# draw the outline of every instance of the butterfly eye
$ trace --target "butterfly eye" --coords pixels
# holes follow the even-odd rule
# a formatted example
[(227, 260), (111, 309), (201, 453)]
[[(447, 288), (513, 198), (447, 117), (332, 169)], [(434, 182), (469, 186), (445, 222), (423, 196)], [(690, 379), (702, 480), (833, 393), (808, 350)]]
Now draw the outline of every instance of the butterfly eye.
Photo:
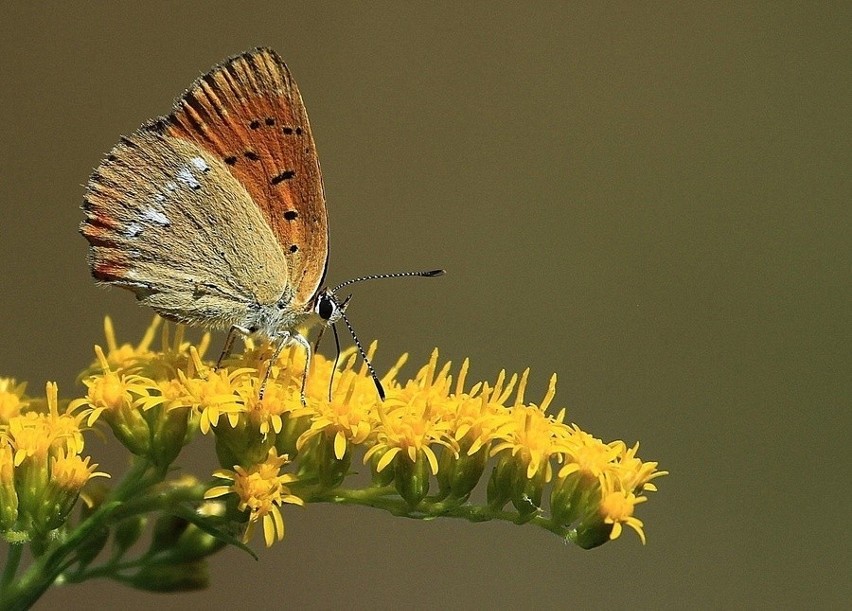
[(316, 311), (320, 318), (324, 320), (330, 320), (335, 312), (335, 305), (333, 301), (329, 296), (324, 295), (319, 298), (316, 308)]

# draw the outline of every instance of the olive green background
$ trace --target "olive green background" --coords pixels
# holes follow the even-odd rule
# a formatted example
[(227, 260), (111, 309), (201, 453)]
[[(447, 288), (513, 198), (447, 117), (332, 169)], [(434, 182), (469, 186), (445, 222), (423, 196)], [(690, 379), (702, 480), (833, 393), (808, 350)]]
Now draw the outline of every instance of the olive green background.
[[(122, 339), (136, 341), (151, 317), (126, 291), (97, 289), (89, 276), (78, 208), (87, 175), (118, 137), (159, 113), (197, 76), (227, 56), (260, 44), (275, 47), (293, 71), (308, 107), (326, 181), (331, 233), (330, 283), (371, 272), (447, 267), (442, 279), (390, 281), (358, 286), (349, 312), (362, 340), (380, 338), (379, 370), (406, 350), (420, 364), (435, 346), (456, 363), (470, 355), (474, 379), (532, 366), (529, 398), (539, 400), (553, 371), (560, 377), (555, 408), (568, 407), (569, 419), (606, 440), (642, 441), (640, 456), (672, 472), (638, 511), (649, 540), (643, 548), (634, 533), (587, 553), (533, 527), (440, 520), (424, 524), (365, 509), (324, 506), (286, 509), (287, 538), (254, 562), (238, 550), (225, 550), (212, 561), (210, 590), (180, 595), (148, 595), (106, 581), (52, 590), (36, 608), (306, 608), (830, 607), (850, 604), (849, 478), (850, 384), (850, 5), (846, 3), (516, 3), (353, 3), (225, 2), (9, 3), (0, 4), (0, 181), (1, 373), (28, 380), (34, 393), (50, 378), (71, 396), (76, 373), (90, 361), (106, 312), (114, 317)], [(204, 476), (212, 466), (208, 444), (190, 451), (193, 471)], [(100, 463), (116, 464), (108, 449), (94, 437), (87, 448)]]

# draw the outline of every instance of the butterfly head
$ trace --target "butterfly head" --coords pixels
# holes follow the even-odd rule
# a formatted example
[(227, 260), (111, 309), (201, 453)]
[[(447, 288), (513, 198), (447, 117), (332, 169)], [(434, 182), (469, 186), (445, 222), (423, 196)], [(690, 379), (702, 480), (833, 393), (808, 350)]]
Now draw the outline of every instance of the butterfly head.
[(317, 295), (314, 301), (313, 309), (314, 313), (327, 325), (332, 325), (343, 317), (346, 306), (349, 301), (349, 297), (341, 303), (338, 302), (332, 290), (328, 289), (323, 289)]
[(335, 323), (342, 320), (351, 335), (356, 346), (365, 363), (376, 386), (380, 398), (384, 399), (384, 391), (381, 383), (363, 347), (346, 315), (346, 309), (352, 295), (347, 296), (343, 301), (338, 301), (336, 297), (337, 291), (352, 284), (368, 280), (405, 277), (436, 277), (444, 274), (444, 270), (431, 270), (423, 272), (407, 272), (388, 274), (379, 274), (359, 277), (346, 281), (331, 289), (326, 288), (318, 292), (314, 298), (311, 309), (313, 313), (321, 319), (325, 325), (332, 327), (339, 355), (340, 351), (339, 340)]

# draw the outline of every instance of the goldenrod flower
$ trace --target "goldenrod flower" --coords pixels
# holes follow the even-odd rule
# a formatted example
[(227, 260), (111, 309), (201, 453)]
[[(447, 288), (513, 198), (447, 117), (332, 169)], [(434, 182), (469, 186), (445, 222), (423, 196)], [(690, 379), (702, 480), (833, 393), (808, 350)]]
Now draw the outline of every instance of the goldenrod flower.
[(445, 411), (444, 418), (450, 422), (454, 438), (459, 444), (464, 446), (466, 455), (471, 456), (483, 450), (493, 441), (507, 436), (512, 423), (509, 413), (504, 408), (499, 396), (502, 393), (492, 389), (486, 384), (476, 383), (469, 392), (463, 391), (469, 366), (469, 359), (465, 359), (459, 373), (454, 394), (450, 399), (451, 406)]
[[(525, 400), (529, 369), (518, 375), (501, 371), (495, 381), (468, 383), (469, 360), (465, 359), (456, 375), (450, 362), (440, 363), (437, 349), (410, 380), (400, 376), (406, 353), (380, 378), (387, 395), (381, 402), (367, 366), (352, 349), (337, 360), (314, 354), (307, 374), (305, 349), (291, 345), (272, 362), (273, 347), (246, 341), (246, 349), (216, 368), (201, 358), (210, 340), (207, 334), (196, 344), (185, 340), (183, 329), (154, 321), (138, 345), (118, 344), (111, 321), (105, 320), (106, 350), (95, 347), (96, 361), (84, 377), (85, 395), (66, 405), (58, 399), (56, 385), (47, 384), (45, 400), (25, 396), (25, 385), (0, 377), (0, 534), (9, 541), (30, 542), (37, 555), (51, 552), (52, 541), (80, 541), (63, 561), (78, 564), (67, 576), (82, 576), (111, 540), (116, 567), (134, 565), (117, 559), (137, 548), (148, 512), (159, 512), (148, 556), (139, 559), (139, 569), (125, 583), (147, 588), (201, 587), (206, 581), (202, 559), (230, 540), (235, 521), (243, 528), (246, 542), (261, 523), (267, 547), (284, 536), (283, 505), (319, 502), (367, 505), (412, 518), (458, 517), (476, 522), (495, 519), (539, 525), (582, 547), (591, 548), (619, 537), (628, 526), (645, 542), (644, 525), (634, 513), (664, 471), (638, 458), (638, 444), (601, 440), (565, 421), (565, 410), (548, 411), (556, 393), (555, 374), (540, 404)], [(106, 421), (115, 436), (136, 456), (127, 478), (113, 490), (87, 482), (106, 475), (82, 453), (84, 429)], [(198, 431), (213, 435), (220, 469), (213, 474), (227, 483), (209, 487), (187, 478), (173, 478), (173, 462)], [(372, 482), (356, 485), (351, 464), (360, 459), (371, 468)], [(474, 501), (472, 492), (485, 476), (488, 481), (486, 503)], [(80, 523), (69, 517), (78, 498), (86, 500)], [(198, 512), (203, 499), (230, 497), (214, 504)], [(157, 331), (161, 331), (161, 349), (151, 348)], [(366, 354), (371, 359), (377, 347), (374, 341)]]
[(630, 526), (639, 536), (644, 545), (646, 541), (642, 521), (633, 516), (634, 509), (637, 504), (647, 501), (646, 497), (638, 496), (628, 490), (621, 490), (620, 484), (607, 478), (608, 486), (604, 486), (604, 493), (601, 500), (599, 513), (604, 523), (612, 525), (612, 530), (609, 538), (613, 540), (620, 536), (623, 524)]
[(276, 380), (271, 380), (267, 383), (262, 398), (260, 394), (260, 382), (258, 378), (253, 377), (247, 379), (245, 384), (241, 385), (238, 390), (243, 400), (243, 412), (248, 423), (263, 437), (280, 434), (284, 428), (285, 417), (298, 417), (311, 414), (314, 412), (302, 406), (299, 395), (299, 389), (292, 386), (287, 386)]
[(394, 397), (388, 396), (385, 405), (380, 405), (377, 409), (382, 427), (377, 433), (376, 442), (366, 453), (363, 460), (365, 465), (375, 453), (381, 453), (381, 457), (375, 467), (378, 472), (384, 470), (398, 455), (402, 455), (414, 464), (421, 456), (425, 457), (433, 475), (438, 472), (438, 459), (431, 445), (439, 445), (456, 452), (456, 444), (450, 433), (449, 424), (437, 417), (431, 405), (417, 401), (403, 403)]
[(240, 368), (230, 372), (226, 370), (215, 371), (203, 364), (197, 351), (192, 347), (190, 351), (192, 368), (196, 371), (191, 377), (178, 370), (180, 381), (187, 390), (187, 404), (200, 415), (200, 430), (205, 434), (218, 425), (220, 416), (225, 414), (232, 428), (237, 425), (240, 413), (244, 411), (244, 402), (238, 392), (239, 384), (244, 382), (243, 377), (254, 371), (249, 368)]
[(505, 450), (510, 450), (512, 456), (525, 465), (527, 478), (531, 479), (539, 472), (543, 473), (544, 481), (549, 482), (552, 477), (552, 465), (551, 458), (562, 453), (560, 442), (563, 432), (560, 426), (564, 413), (555, 418), (545, 413), (555, 394), (556, 375), (551, 376), (549, 388), (540, 406), (533, 404), (525, 405), (521, 403), (528, 374), (528, 369), (522, 377), (518, 393), (518, 401), (510, 410), (514, 426), (505, 431), (503, 441), (495, 445), (491, 451), (492, 457)]
[(296, 448), (301, 451), (306, 443), (321, 433), (333, 444), (334, 455), (337, 460), (342, 460), (350, 444), (361, 445), (373, 433), (374, 425), (378, 423), (376, 412), (376, 401), (374, 395), (363, 392), (355, 393), (359, 385), (368, 384), (372, 385), (370, 381), (348, 369), (339, 374), (337, 384), (331, 400), (320, 400), (315, 402), (309, 429), (298, 438)]
[(667, 475), (668, 471), (657, 471), (658, 462), (643, 462), (636, 456), (639, 446), (638, 441), (631, 449), (623, 446), (618, 462), (618, 475), (623, 488), (637, 493), (657, 490), (656, 486), (649, 481), (661, 476)]
[(10, 422), (7, 429), (9, 438), (14, 449), (14, 463), (17, 468), (27, 459), (33, 459), (40, 463), (47, 464), (48, 453), (53, 443), (54, 439), (47, 420), (43, 415), (35, 412), (31, 412), (13, 418)]
[(44, 532), (57, 528), (65, 522), (83, 487), (92, 477), (110, 477), (107, 473), (95, 471), (97, 464), (90, 464), (91, 457), (82, 458), (78, 455), (60, 450), (51, 460), (49, 482), (42, 494), (37, 512), (33, 517), (37, 530)]
[(88, 390), (86, 398), (72, 401), (68, 409), (75, 410), (83, 405), (87, 407), (87, 425), (91, 426), (102, 417), (109, 425), (118, 439), (135, 454), (144, 455), (150, 450), (150, 431), (147, 423), (134, 404), (137, 397), (146, 395), (155, 384), (152, 380), (133, 374), (120, 374), (112, 371), (104, 353), (100, 346), (95, 346), (95, 352), (101, 371), (82, 380)]
[(14, 454), (10, 441), (0, 434), (0, 533), (4, 533), (14, 527), (18, 517), (18, 497), (15, 486)]
[(25, 540), (36, 534), (43, 534), (62, 525), (75, 502), (83, 485), (93, 476), (107, 475), (93, 471), (97, 465), (89, 466), (89, 458), (83, 459), (78, 454), (83, 450), (82, 425), (85, 414), (74, 415), (74, 408), (71, 404), (60, 414), (57, 385), (48, 381), (45, 400), (31, 401), (26, 413), (12, 417), (0, 435), (0, 530), (7, 533), (14, 528), (19, 532), (14, 536)]
[(302, 505), (304, 500), (290, 493), (287, 485), (297, 480), (293, 474), (280, 474), (280, 468), (289, 462), (287, 455), (278, 456), (274, 448), (269, 451), (266, 461), (248, 468), (237, 465), (233, 471), (225, 469), (214, 472), (215, 477), (233, 481), (232, 485), (211, 487), (204, 495), (205, 500), (232, 493), (236, 494), (239, 501), (238, 510), (249, 512), (249, 521), (244, 537), (245, 542), (249, 540), (258, 521), (262, 521), (266, 546), (284, 538), (284, 523), (279, 508), (284, 503)]
[(82, 458), (78, 455), (61, 450), (52, 460), (51, 477), (54, 484), (59, 488), (66, 491), (76, 493), (91, 479), (95, 477), (111, 477), (108, 473), (96, 471), (98, 464), (90, 464), (91, 457)]
[(24, 404), (24, 394), (26, 387), (26, 383), (17, 384), (15, 379), (11, 378), (4, 378), (0, 377), (0, 425), (7, 424), (10, 419), (20, 414), (21, 409)]
[[(138, 364), (140, 360), (147, 358), (152, 355), (150, 348), (158, 328), (163, 321), (159, 316), (155, 316), (138, 345), (134, 347), (128, 343), (118, 345), (112, 321), (108, 315), (104, 319), (104, 331), (107, 349), (106, 358), (109, 367), (114, 370), (126, 370)], [(103, 369), (103, 363), (99, 364)]]
[(567, 459), (566, 464), (559, 470), (558, 478), (565, 478), (574, 473), (578, 473), (589, 478), (597, 480), (603, 483), (604, 474), (619, 468), (615, 461), (622, 453), (625, 447), (623, 442), (617, 441), (605, 444), (600, 440), (581, 430), (574, 424), (570, 430), (570, 436), (561, 440), (560, 447), (565, 452)]
[(186, 388), (179, 379), (173, 379), (153, 380), (154, 385), (147, 387), (147, 394), (138, 397), (135, 402), (135, 406), (139, 408), (143, 411), (147, 411), (153, 408), (162, 406), (165, 410), (187, 407), (191, 404), (191, 398)]

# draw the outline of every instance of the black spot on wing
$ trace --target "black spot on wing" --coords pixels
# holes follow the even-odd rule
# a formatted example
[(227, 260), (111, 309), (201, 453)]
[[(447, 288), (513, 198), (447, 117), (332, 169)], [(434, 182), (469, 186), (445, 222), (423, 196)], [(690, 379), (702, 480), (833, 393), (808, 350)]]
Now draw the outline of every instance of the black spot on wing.
[(271, 178), (269, 182), (273, 185), (276, 185), (286, 180), (290, 180), (295, 176), (295, 172), (291, 170), (287, 170)]

